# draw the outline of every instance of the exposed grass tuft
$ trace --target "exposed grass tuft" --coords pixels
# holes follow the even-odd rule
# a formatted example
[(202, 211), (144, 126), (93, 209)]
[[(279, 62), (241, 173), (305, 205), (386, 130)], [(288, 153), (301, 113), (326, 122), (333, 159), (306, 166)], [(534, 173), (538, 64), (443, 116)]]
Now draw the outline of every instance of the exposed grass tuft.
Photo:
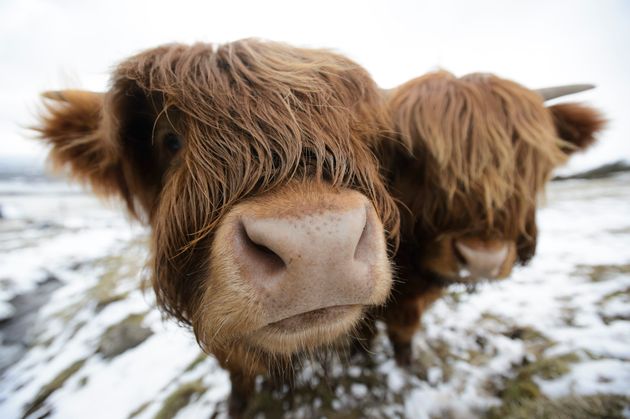
[(162, 404), (162, 406), (158, 412), (154, 417), (154, 419), (171, 419), (175, 417), (179, 411), (196, 399), (208, 389), (202, 384), (201, 380), (195, 381), (183, 384), (175, 390), (166, 398)]
[(486, 415), (487, 419), (584, 419), (624, 419), (624, 410), (630, 408), (630, 398), (618, 395), (601, 394), (589, 396), (569, 396), (553, 400), (546, 398), (527, 399), (519, 402), (491, 409)]
[[(570, 364), (579, 362), (580, 358), (574, 352), (563, 355), (539, 359), (533, 362), (526, 362), (518, 367), (514, 376), (505, 380), (496, 392), (502, 402), (500, 406), (491, 408), (486, 414), (487, 419), (494, 419), (511, 417), (520, 418), (520, 412), (524, 405), (527, 409), (534, 409), (546, 403), (544, 409), (553, 409), (555, 402), (549, 400), (541, 391), (534, 378), (549, 380), (558, 378), (570, 371)], [(523, 417), (547, 418), (545, 417), (555, 418), (555, 416), (539, 416), (530, 412), (534, 416), (525, 416)], [(510, 416), (514, 414), (518, 416)]]
[(576, 273), (582, 275), (589, 277), (590, 281), (597, 282), (608, 280), (618, 275), (630, 274), (630, 264), (622, 264), (620, 265), (578, 265), (576, 268)]
[(26, 406), (23, 413), (23, 418), (25, 418), (41, 408), (50, 395), (52, 394), (64, 385), (64, 383), (81, 369), (85, 363), (86, 359), (78, 360), (62, 371), (52, 380), (41, 388), (31, 403)]

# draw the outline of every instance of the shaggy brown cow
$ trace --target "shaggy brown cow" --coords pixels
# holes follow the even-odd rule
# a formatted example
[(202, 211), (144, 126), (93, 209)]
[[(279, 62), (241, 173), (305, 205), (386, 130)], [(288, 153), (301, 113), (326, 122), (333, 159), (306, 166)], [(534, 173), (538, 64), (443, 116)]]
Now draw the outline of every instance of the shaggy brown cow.
[(288, 367), (299, 355), (343, 341), (360, 323), (365, 309), (385, 303), (391, 288), (390, 263), (387, 254), (387, 241), (396, 242), (399, 214), (378, 173), (378, 164), (370, 148), (380, 141), (387, 126), (381, 94), (367, 73), (354, 62), (328, 51), (301, 49), (270, 42), (245, 40), (219, 46), (205, 44), (160, 46), (125, 60), (115, 69), (110, 90), (102, 94), (80, 91), (47, 92), (46, 112), (38, 129), (50, 147), (51, 162), (68, 168), (73, 176), (89, 183), (100, 195), (122, 196), (131, 212), (152, 226), (152, 283), (161, 309), (192, 328), (200, 345), (230, 371), (233, 387), (230, 405), (232, 413), (239, 413), (252, 390), (254, 375)]
[(597, 110), (580, 104), (570, 103), (544, 107), (544, 97), (513, 82), (488, 74), (473, 74), (460, 78), (441, 71), (412, 80), (388, 93), (388, 102), (397, 134), (412, 152), (386, 150), (384, 159), (390, 170), (391, 193), (401, 202), (401, 244), (396, 259), (401, 279), (392, 293), (394, 301), (386, 310), (387, 329), (400, 364), (409, 364), (411, 353), (410, 343), (423, 311), (442, 294), (446, 285), (457, 282), (471, 284), (483, 279), (507, 278), (516, 263), (526, 264), (535, 254), (537, 234), (535, 215), (538, 198), (554, 167), (565, 162), (572, 152), (588, 147), (604, 123)]

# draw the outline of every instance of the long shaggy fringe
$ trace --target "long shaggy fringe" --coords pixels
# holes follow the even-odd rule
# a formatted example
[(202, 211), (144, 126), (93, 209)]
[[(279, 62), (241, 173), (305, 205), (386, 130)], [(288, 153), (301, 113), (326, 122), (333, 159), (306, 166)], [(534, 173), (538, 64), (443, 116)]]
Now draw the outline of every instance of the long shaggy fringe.
[(568, 146), (557, 135), (550, 112), (545, 109), (542, 98), (535, 93), (513, 82), (488, 74), (472, 74), (458, 79), (448, 72), (440, 71), (413, 80), (397, 88), (390, 97), (389, 104), (396, 129), (415, 157), (415, 169), (403, 165), (396, 175), (399, 179), (412, 173), (418, 173), (409, 188), (415, 187), (413, 200), (408, 204), (415, 220), (406, 225), (431, 236), (455, 231), (516, 239), (519, 235), (531, 238), (535, 233), (534, 213), (537, 197), (550, 175), (552, 168), (567, 159), (561, 148)]
[[(378, 165), (371, 148), (383, 135), (388, 124), (378, 89), (367, 73), (352, 61), (327, 51), (299, 49), (276, 43), (246, 40), (220, 46), (197, 44), (192, 46), (168, 45), (144, 52), (120, 64), (114, 74), (109, 105), (122, 109), (129, 98), (144, 94), (162, 116), (167, 117), (186, 141), (180, 163), (172, 166), (161, 191), (159, 202), (150, 215), (154, 229), (154, 286), (160, 306), (184, 323), (189, 323), (203, 276), (204, 264), (212, 234), (224, 215), (239, 201), (295, 180), (325, 181), (336, 187), (347, 187), (364, 193), (374, 204), (393, 243), (397, 241), (398, 213), (379, 176)], [(125, 121), (114, 121), (121, 126)]]

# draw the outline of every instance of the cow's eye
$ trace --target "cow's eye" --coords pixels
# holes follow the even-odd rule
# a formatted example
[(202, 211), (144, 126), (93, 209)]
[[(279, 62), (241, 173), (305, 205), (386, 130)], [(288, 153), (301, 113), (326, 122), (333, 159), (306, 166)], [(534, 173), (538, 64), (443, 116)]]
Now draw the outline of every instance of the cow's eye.
[(163, 143), (165, 148), (170, 152), (174, 154), (180, 150), (183, 146), (183, 142), (181, 136), (175, 133), (169, 133), (164, 136)]

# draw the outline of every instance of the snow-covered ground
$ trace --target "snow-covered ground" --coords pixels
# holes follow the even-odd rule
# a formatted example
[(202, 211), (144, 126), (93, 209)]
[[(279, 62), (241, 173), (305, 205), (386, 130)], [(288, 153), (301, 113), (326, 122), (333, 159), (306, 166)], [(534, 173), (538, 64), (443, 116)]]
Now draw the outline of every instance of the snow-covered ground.
[[(548, 191), (546, 205), (539, 213), (540, 242), (536, 259), (527, 267), (518, 269), (509, 280), (479, 287), (475, 292), (455, 287), (426, 314), (415, 342), (416, 365), (404, 372), (395, 366), (389, 345), (381, 332), (371, 356), (357, 355), (347, 362), (329, 361), (325, 369), (314, 363), (305, 364), (291, 398), (279, 389), (269, 394), (263, 385), (251, 408), (270, 418), (283, 414), (288, 417), (543, 417), (630, 416), (630, 188), (630, 175), (601, 180), (553, 182)], [(126, 220), (119, 207), (107, 207), (88, 195), (59, 183), (0, 182), (0, 353), (0, 418), (191, 418), (225, 416), (229, 379), (213, 359), (202, 355), (190, 332), (162, 319), (155, 307), (151, 289), (142, 290), (148, 231)]]

